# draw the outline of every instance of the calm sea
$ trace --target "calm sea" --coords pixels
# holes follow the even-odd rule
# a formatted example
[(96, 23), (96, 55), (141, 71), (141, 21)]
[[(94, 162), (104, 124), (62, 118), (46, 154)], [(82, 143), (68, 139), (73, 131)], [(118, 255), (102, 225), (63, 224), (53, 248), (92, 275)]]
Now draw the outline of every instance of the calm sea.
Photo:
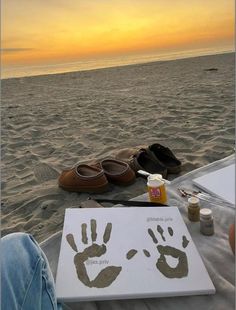
[(126, 65), (144, 63), (156, 61), (161, 61), (179, 59), (205, 55), (218, 54), (230, 52), (234, 52), (231, 50), (225, 50), (216, 49), (218, 50), (208, 49), (201, 49), (188, 51), (167, 53), (149, 54), (121, 56), (112, 57), (101, 59), (93, 59), (73, 62), (67, 63), (60, 63), (43, 65), (27, 66), (5, 66), (2, 62), (1, 77), (3, 79), (30, 76), (43, 75), (61, 73), (87, 70), (103, 68), (122, 66)]

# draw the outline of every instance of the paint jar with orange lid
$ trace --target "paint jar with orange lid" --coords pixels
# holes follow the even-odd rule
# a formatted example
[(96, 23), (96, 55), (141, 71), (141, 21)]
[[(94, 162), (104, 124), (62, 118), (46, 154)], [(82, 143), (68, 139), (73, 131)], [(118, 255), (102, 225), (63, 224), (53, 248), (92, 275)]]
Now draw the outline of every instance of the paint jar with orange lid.
[(167, 203), (167, 195), (165, 186), (165, 182), (162, 178), (162, 175), (160, 174), (152, 174), (148, 176), (147, 183), (149, 198), (150, 202), (155, 202), (165, 204)]

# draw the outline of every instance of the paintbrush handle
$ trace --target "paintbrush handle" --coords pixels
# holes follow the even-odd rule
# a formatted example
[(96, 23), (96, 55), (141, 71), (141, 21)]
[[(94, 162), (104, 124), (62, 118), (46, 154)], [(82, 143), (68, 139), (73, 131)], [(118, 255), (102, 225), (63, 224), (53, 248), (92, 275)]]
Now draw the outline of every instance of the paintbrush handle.
[(141, 201), (127, 200), (129, 201), (124, 200), (108, 199), (102, 199), (104, 198), (98, 199), (94, 198), (92, 199), (99, 203), (106, 202), (107, 202), (115, 204), (120, 204), (128, 206), (161, 206), (168, 206), (168, 205), (155, 202)]
[[(148, 172), (143, 170), (138, 170), (137, 173), (144, 176), (148, 176), (147, 177), (151, 175), (152, 174)], [(161, 178), (162, 181), (167, 184), (171, 184), (171, 182), (163, 178)]]

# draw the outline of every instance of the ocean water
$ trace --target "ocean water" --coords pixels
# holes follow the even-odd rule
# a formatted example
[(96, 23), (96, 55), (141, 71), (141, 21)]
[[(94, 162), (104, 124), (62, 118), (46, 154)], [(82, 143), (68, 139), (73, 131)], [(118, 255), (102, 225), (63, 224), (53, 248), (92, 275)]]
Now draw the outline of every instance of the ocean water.
[(26, 66), (19, 65), (17, 66), (7, 66), (2, 63), (1, 75), (1, 79), (22, 77), (29, 76), (33, 76), (53, 74), (69, 72), (82, 71), (102, 68), (115, 67), (127, 65), (134, 64), (146, 63), (156, 61), (162, 61), (178, 59), (187, 58), (198, 56), (217, 54), (232, 52), (232, 50), (218, 49), (197, 49), (193, 50), (173, 52), (168, 52), (147, 54), (127, 55), (113, 57), (109, 57), (100, 59), (93, 59), (77, 61), (76, 62), (49, 64), (42, 65)]

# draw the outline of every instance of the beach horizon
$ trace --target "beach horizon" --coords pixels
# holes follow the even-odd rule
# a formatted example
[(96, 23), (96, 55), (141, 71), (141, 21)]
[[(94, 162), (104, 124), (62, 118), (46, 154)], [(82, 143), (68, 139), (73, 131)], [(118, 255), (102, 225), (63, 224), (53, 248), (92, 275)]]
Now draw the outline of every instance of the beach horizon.
[(85, 71), (90, 71), (104, 69), (114, 68), (146, 64), (148, 63), (165, 62), (182, 60), (192, 58), (212, 56), (228, 54), (232, 54), (235, 52), (231, 50), (217, 51), (209, 51), (211, 52), (204, 51), (200, 52), (192, 51), (188, 53), (176, 53), (160, 55), (153, 55), (155, 56), (146, 55), (126, 56), (108, 59), (103, 59), (85, 60), (70, 62), (50, 64), (27, 66), (12, 66), (7, 69), (4, 69), (4, 64), (2, 65), (1, 80), (16, 78), (22, 78), (51, 75), (80, 72)]

